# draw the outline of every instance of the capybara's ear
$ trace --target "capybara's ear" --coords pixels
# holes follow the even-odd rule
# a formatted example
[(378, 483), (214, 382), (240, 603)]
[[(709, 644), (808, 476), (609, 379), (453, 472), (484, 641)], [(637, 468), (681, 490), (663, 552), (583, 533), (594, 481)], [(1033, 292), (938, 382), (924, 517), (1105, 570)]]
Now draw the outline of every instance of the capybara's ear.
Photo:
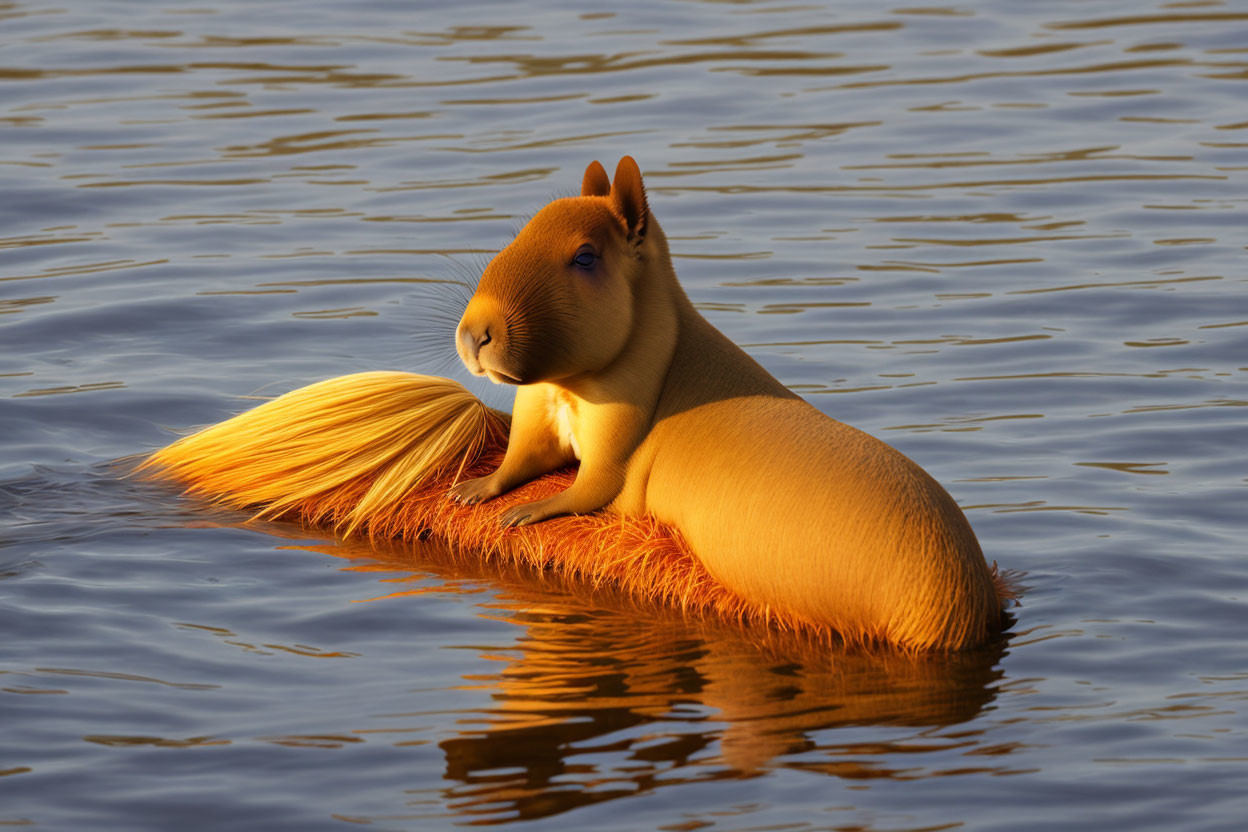
[(582, 181), (581, 196), (606, 196), (610, 193), (611, 185), (607, 173), (601, 163), (595, 160), (587, 167)]
[(628, 229), (630, 239), (639, 240), (645, 235), (648, 215), (648, 205), (640, 171), (636, 162), (631, 156), (624, 156), (618, 164), (610, 193), (616, 212), (623, 218)]

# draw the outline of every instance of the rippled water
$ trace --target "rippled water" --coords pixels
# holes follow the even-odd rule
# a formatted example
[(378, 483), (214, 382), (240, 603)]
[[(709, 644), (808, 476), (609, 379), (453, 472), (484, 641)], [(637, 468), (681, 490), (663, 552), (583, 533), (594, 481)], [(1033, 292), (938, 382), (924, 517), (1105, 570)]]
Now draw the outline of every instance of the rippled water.
[[(0, 2), (0, 791), (0, 824), (52, 829), (431, 829), (532, 820), (538, 830), (1237, 829), (1248, 811), (1248, 563), (1245, 558), (1248, 336), (1248, 7), (1238, 2), (988, 2), (924, 8), (850, 2), (635, 2), (592, 14), (571, 3), (93, 2)], [(347, 371), (393, 368), (461, 375), (445, 325), (460, 285), (548, 197), (575, 189), (590, 159), (612, 166), (623, 152), (638, 157), (686, 287), (712, 321), (823, 410), (898, 445), (944, 482), (966, 510), (989, 556), (1031, 585), (1007, 642), (981, 653), (916, 660), (841, 655), (695, 622), (541, 576), (492, 572), (434, 551), (381, 551), (282, 525), (256, 526), (120, 477), (110, 461), (164, 444), (171, 429), (216, 421), (264, 396)], [(495, 405), (507, 391), (476, 386)]]

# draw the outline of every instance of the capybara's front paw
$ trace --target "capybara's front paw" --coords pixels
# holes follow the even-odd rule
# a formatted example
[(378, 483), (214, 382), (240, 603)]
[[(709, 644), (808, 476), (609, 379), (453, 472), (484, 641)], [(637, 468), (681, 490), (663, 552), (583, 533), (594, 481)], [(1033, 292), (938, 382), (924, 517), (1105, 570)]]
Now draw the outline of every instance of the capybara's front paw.
[(450, 488), (449, 495), (453, 501), (468, 505), (474, 505), (497, 497), (501, 492), (494, 483), (494, 479), (491, 475), (458, 483)]
[(500, 516), (500, 524), (505, 527), (515, 527), (535, 524), (562, 513), (556, 510), (552, 510), (552, 499), (546, 499), (514, 506), (503, 512)]

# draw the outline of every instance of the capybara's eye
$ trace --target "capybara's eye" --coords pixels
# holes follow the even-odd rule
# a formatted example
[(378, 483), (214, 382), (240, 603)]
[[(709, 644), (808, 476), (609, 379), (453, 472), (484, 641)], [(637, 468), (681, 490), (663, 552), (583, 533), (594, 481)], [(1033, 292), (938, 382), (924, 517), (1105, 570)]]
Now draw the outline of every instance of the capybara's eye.
[(588, 269), (592, 267), (598, 258), (593, 251), (586, 249), (581, 249), (573, 259), (573, 263), (579, 267), (584, 269)]

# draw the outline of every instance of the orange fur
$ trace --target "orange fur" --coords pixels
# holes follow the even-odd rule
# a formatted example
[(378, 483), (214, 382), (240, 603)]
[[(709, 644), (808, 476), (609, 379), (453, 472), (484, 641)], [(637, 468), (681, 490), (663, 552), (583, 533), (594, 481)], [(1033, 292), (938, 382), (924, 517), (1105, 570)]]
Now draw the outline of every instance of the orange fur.
[[(460, 553), (477, 553), (485, 559), (557, 571), (594, 586), (610, 586), (642, 601), (678, 608), (687, 614), (767, 626), (855, 644), (896, 642), (886, 633), (842, 625), (835, 633), (826, 621), (813, 620), (786, 609), (752, 603), (713, 579), (676, 530), (651, 518), (604, 514), (559, 517), (537, 525), (505, 529), (497, 520), (510, 507), (557, 494), (568, 487), (576, 475), (570, 468), (551, 473), (484, 504), (469, 506), (447, 500), (447, 492), (456, 480), (481, 475), (497, 467), (505, 449), (508, 416), (484, 406), (461, 386), (445, 379), (394, 372), (361, 374), (332, 379), (294, 391), (174, 443), (152, 455), (139, 470), (183, 483), (188, 491), (232, 507), (258, 509), (258, 516), (293, 520), (381, 538), (411, 540), (433, 535)], [(1008, 577), (996, 576), (1003, 597), (1012, 597)], [(904, 643), (897, 646), (919, 649), (925, 645)]]

